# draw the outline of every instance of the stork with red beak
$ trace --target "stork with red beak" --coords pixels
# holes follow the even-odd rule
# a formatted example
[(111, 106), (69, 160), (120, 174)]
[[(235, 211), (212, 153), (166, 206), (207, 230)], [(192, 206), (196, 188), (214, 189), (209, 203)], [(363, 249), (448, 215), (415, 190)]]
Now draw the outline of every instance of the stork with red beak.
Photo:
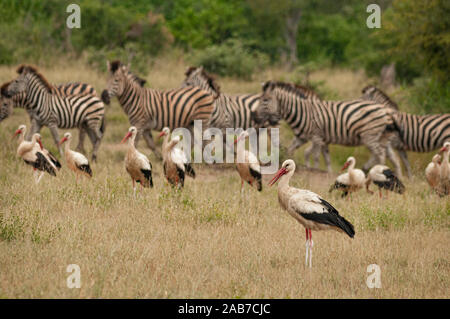
[[(39, 133), (33, 134), (31, 141), (23, 140), (26, 132), (26, 126), (21, 124), (15, 132), (14, 136), (19, 135), (19, 145), (17, 151), (17, 155), (23, 159), (25, 163), (33, 167), (35, 180), (36, 184), (39, 183), (45, 171), (46, 172), (53, 176), (56, 176), (56, 172), (61, 166), (58, 160), (47, 150), (43, 147), (41, 137)], [(42, 172), (37, 176), (37, 170)]]
[(133, 126), (129, 128), (127, 133), (121, 142), (122, 143), (128, 142), (128, 150), (125, 157), (125, 167), (132, 180), (133, 186), (134, 196), (136, 196), (136, 181), (140, 184), (141, 188), (141, 192), (143, 187), (147, 188), (149, 187), (153, 187), (152, 172), (152, 166), (148, 158), (143, 154), (138, 151), (135, 147), (135, 140), (137, 133), (137, 128)]
[(442, 161), (440, 169), (440, 185), (439, 187), (440, 191), (439, 191), (441, 195), (449, 195), (450, 193), (450, 165), (449, 161), (450, 149), (450, 141), (446, 141), (440, 151), (442, 155)]
[(371, 182), (378, 186), (379, 190), (379, 195), (381, 199), (382, 193), (381, 189), (386, 189), (386, 198), (388, 195), (388, 191), (392, 191), (401, 194), (403, 194), (405, 190), (405, 186), (401, 181), (389, 167), (385, 165), (378, 164), (372, 167), (368, 173), (368, 177), (366, 183), (366, 188), (367, 192), (372, 193), (369, 188)]
[(356, 163), (355, 157), (349, 157), (341, 170), (341, 172), (348, 168), (348, 172), (342, 174), (337, 177), (335, 183), (330, 187), (329, 192), (331, 193), (334, 189), (338, 189), (343, 191), (342, 196), (343, 197), (347, 196), (348, 194), (356, 191), (362, 188), (366, 182), (366, 178), (364, 173), (362, 170), (354, 168)]
[(173, 186), (183, 187), (184, 183), (185, 175), (195, 178), (195, 172), (188, 160), (185, 154), (181, 149), (176, 147), (181, 140), (179, 136), (173, 137), (169, 143), (170, 131), (168, 127), (164, 127), (158, 138), (164, 137), (162, 148), (163, 160), (163, 164), (164, 174), (168, 182)]
[(74, 151), (70, 149), (70, 143), (72, 139), (71, 133), (67, 132), (64, 136), (59, 143), (59, 146), (66, 142), (65, 146), (64, 153), (67, 165), (76, 175), (76, 181), (78, 184), (78, 179), (80, 175), (88, 176), (88, 178), (92, 177), (92, 171), (89, 164), (88, 159), (82, 154), (78, 152)]
[[(251, 186), (255, 186), (258, 191), (262, 191), (262, 179), (260, 163), (257, 157), (250, 151), (244, 148), (242, 151), (234, 150), (237, 155), (236, 168), (241, 178), (241, 192), (242, 194), (244, 182), (246, 182)], [(235, 144), (249, 136), (249, 134), (247, 131), (243, 131), (235, 141)], [(243, 161), (243, 162), (238, 161), (240, 160)]]
[(308, 190), (299, 189), (289, 186), (289, 181), (295, 171), (295, 161), (288, 159), (282, 165), (280, 169), (269, 183), (269, 185), (274, 185), (279, 179), (278, 190), (278, 199), (281, 207), (285, 210), (301, 224), (305, 227), (306, 235), (306, 245), (305, 264), (312, 268), (312, 250), (313, 244), (311, 230), (335, 230), (341, 232), (345, 232), (349, 237), (353, 238), (355, 234), (353, 225), (340, 215), (334, 207), (315, 193)]

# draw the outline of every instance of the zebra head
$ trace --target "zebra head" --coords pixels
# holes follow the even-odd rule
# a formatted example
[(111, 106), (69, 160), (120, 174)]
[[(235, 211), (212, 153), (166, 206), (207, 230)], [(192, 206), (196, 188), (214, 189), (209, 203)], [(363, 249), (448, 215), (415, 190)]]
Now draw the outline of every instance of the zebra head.
[(0, 122), (6, 118), (9, 117), (12, 112), (13, 104), (13, 100), (7, 89), (10, 83), (11, 82), (7, 82), (2, 85), (0, 91)]
[(107, 87), (102, 93), (102, 100), (108, 105), (110, 101), (110, 97), (119, 96), (124, 92), (125, 84), (129, 70), (127, 66), (123, 65), (120, 61), (116, 60), (111, 62), (107, 61), (107, 68), (110, 73), (110, 76), (107, 83)]
[(263, 92), (260, 98), (258, 106), (252, 111), (251, 115), (253, 120), (258, 124), (263, 124), (268, 121), (270, 125), (277, 125), (280, 120), (280, 112), (277, 98), (274, 92), (275, 88), (271, 81), (269, 81), (262, 84)]
[(189, 67), (185, 74), (186, 77), (183, 82), (181, 86), (182, 88), (190, 86), (198, 87), (206, 91), (215, 95), (214, 98), (217, 99), (220, 94), (220, 86), (215, 82), (215, 78), (204, 70), (202, 66), (198, 67)]

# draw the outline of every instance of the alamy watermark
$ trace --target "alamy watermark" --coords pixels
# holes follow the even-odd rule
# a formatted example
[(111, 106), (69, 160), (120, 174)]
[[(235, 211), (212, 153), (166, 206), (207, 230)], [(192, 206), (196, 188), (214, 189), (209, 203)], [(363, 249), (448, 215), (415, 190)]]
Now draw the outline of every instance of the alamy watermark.
[[(212, 128), (202, 129), (202, 121), (194, 120), (193, 139), (191, 131), (185, 128), (176, 128), (172, 133), (172, 139), (176, 136), (182, 136), (180, 146), (186, 156), (188, 162), (197, 163), (245, 163), (246, 161), (244, 149), (248, 139), (248, 150), (258, 158), (261, 164), (261, 174), (273, 174), (278, 170), (279, 164), (279, 128), (270, 128), (270, 143), (269, 142), (269, 134), (267, 128), (247, 128), (245, 138), (236, 139), (244, 130), (241, 128), (226, 128), (224, 137), (223, 130), (216, 128)], [(202, 142), (206, 142), (204, 148)], [(268, 144), (270, 144), (270, 151), (268, 148)], [(192, 144), (194, 148), (192, 153)]]
[(367, 267), (367, 272), (372, 274), (367, 277), (366, 282), (367, 287), (371, 289), (376, 288), (381, 288), (381, 268), (376, 264), (372, 264)]
[(81, 10), (79, 5), (75, 4), (71, 4), (67, 6), (66, 11), (68, 13), (72, 13), (67, 17), (66, 21), (66, 24), (69, 29), (77, 28), (81, 28)]
[(67, 286), (69, 289), (76, 288), (81, 288), (81, 271), (79, 265), (75, 264), (69, 264), (66, 269), (66, 272), (71, 273), (67, 278), (66, 282)]
[(368, 28), (381, 28), (381, 9), (379, 5), (377, 4), (369, 4), (366, 9), (366, 13), (372, 13), (367, 17), (366, 24)]

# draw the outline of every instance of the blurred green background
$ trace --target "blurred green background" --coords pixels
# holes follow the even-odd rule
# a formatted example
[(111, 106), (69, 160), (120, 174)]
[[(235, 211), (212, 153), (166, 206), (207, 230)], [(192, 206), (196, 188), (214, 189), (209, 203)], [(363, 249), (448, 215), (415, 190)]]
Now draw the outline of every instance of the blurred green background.
[[(254, 73), (275, 65), (286, 67), (291, 70), (297, 68), (307, 73), (321, 68), (338, 67), (364, 70), (368, 76), (377, 76), (383, 66), (395, 62), (397, 83), (405, 88), (410, 110), (416, 113), (448, 112), (450, 108), (449, 76), (450, 72), (450, 0), (385, 0), (381, 1), (365, 0), (202, 0), (139, 0), (133, 1), (111, 0), (20, 0), (1, 0), (0, 5), (0, 64), (12, 65), (25, 62), (48, 65), (57, 55), (84, 59), (92, 66), (104, 72), (105, 59), (119, 58), (125, 61), (133, 60), (133, 65), (145, 73), (150, 66), (149, 59), (181, 51), (184, 59), (193, 64), (202, 65), (208, 70), (222, 76), (230, 76), (250, 80)], [(72, 2), (81, 7), (81, 29), (69, 29), (65, 27), (67, 16), (66, 8)], [(370, 29), (366, 26), (367, 6), (376, 2), (381, 8), (381, 29)]]

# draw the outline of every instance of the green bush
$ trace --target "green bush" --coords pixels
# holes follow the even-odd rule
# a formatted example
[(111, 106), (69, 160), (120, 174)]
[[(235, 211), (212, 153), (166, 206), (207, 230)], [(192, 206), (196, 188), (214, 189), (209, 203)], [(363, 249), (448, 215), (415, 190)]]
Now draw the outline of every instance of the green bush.
[(223, 76), (234, 76), (250, 80), (253, 73), (267, 66), (269, 59), (266, 55), (258, 52), (252, 52), (244, 46), (240, 40), (234, 39), (230, 39), (219, 45), (213, 45), (205, 49), (196, 51), (188, 58), (194, 65), (201, 65), (210, 72)]

